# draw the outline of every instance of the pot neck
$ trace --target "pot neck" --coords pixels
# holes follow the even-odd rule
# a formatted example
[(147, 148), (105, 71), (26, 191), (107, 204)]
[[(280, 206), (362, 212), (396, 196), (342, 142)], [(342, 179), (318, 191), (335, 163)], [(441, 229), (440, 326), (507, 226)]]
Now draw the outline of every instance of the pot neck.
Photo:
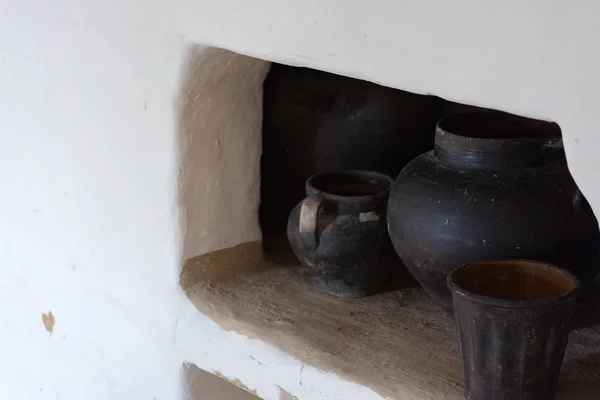
[[(534, 126), (529, 136), (527, 131), (521, 136), (513, 137), (509, 134), (499, 131), (497, 125), (494, 127), (495, 131), (485, 132), (485, 123), (481, 127), (483, 132), (479, 134), (470, 128), (463, 134), (459, 128), (454, 132), (445, 127), (453, 128), (457, 126), (452, 119), (457, 117), (450, 117), (439, 122), (436, 131), (433, 155), (444, 164), (459, 168), (487, 170), (506, 170), (528, 168), (544, 165), (565, 157), (561, 138), (559, 132), (555, 135), (551, 130), (540, 136), (539, 126)], [(467, 115), (463, 115), (459, 117), (466, 120)]]
[(393, 179), (386, 175), (375, 171), (351, 170), (344, 170), (340, 171), (318, 173), (307, 180), (306, 185), (306, 195), (317, 195), (331, 204), (335, 204), (340, 209), (351, 211), (359, 211), (366, 207), (371, 208), (377, 204), (387, 202)]

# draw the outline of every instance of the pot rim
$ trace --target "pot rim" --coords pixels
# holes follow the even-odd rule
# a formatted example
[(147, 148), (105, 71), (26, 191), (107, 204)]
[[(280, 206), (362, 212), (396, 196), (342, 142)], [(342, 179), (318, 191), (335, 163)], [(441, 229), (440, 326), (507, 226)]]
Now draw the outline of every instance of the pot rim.
[[(474, 303), (482, 303), (498, 307), (513, 308), (531, 308), (552, 306), (564, 303), (573, 302), (577, 299), (581, 290), (581, 282), (573, 273), (566, 269), (547, 262), (529, 259), (515, 258), (510, 259), (480, 260), (463, 264), (457, 268), (447, 276), (446, 283), (452, 294), (453, 299), (457, 297), (463, 298), (469, 300)], [(571, 289), (557, 296), (536, 300), (513, 300), (494, 297), (476, 293), (466, 289), (458, 282), (457, 277), (460, 272), (480, 262), (522, 262), (539, 265), (563, 273), (573, 280), (574, 284)]]
[(509, 170), (537, 167), (556, 161), (564, 157), (564, 148), (560, 128), (556, 123), (531, 119), (504, 112), (490, 110), (488, 111), (475, 111), (447, 116), (438, 121), (435, 134), (433, 155), (443, 163), (452, 166), (472, 169), (493, 170)]
[[(521, 116), (503, 111), (491, 110), (476, 110), (462, 113), (452, 114), (439, 119), (436, 125), (436, 134), (448, 135), (455, 140), (462, 140), (472, 142), (485, 141), (489, 143), (494, 142), (500, 143), (510, 141), (543, 142), (547, 142), (557, 145), (562, 144), (562, 133), (559, 125), (552, 121), (540, 120)], [(461, 133), (460, 130), (451, 125), (459, 123), (463, 120), (466, 120), (465, 127), (480, 126), (482, 131), (491, 127), (494, 122), (506, 125), (507, 130), (511, 129), (511, 122), (516, 125), (521, 124), (521, 129), (529, 131), (527, 135), (509, 135), (505, 137), (495, 137), (484, 134), (469, 134)], [(477, 121), (476, 119), (484, 119), (484, 121)], [(534, 131), (539, 134), (533, 135)]]
[[(342, 170), (325, 171), (317, 173), (308, 178), (306, 182), (306, 186), (319, 193), (328, 199), (344, 201), (345, 200), (359, 201), (364, 200), (368, 200), (386, 193), (389, 193), (394, 182), (394, 181), (389, 175), (379, 172), (371, 170), (353, 169), (344, 169)], [(364, 179), (367, 178), (375, 179), (380, 183), (385, 185), (386, 188), (373, 193), (362, 195), (342, 195), (329, 192), (315, 185), (315, 181), (325, 176), (340, 176), (360, 178)]]

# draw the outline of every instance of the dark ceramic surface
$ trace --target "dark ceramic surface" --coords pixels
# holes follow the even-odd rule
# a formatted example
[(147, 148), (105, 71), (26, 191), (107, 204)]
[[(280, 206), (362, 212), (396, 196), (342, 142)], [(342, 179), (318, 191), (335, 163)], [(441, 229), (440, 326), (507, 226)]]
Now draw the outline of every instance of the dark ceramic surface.
[(576, 273), (584, 283), (589, 283), (598, 270), (598, 227), (594, 216), (568, 171), (557, 125), (494, 112), (476, 112), (447, 117), (440, 122), (436, 131), (435, 149), (418, 157), (408, 164), (399, 175), (392, 189), (388, 211), (389, 230), (394, 246), (406, 266), (431, 296), (447, 308), (451, 309), (451, 297), (446, 285), (446, 276), (459, 265), (477, 260), (515, 258), (524, 258), (542, 260), (568, 268)]
[(473, 400), (553, 400), (569, 333), (569, 324), (580, 288), (577, 278), (567, 271), (548, 264), (523, 260), (509, 260), (494, 262), (480, 262), (465, 266), (448, 277), (448, 284), (453, 296), (455, 321), (459, 340), (465, 385), (466, 399)]
[(336, 296), (351, 297), (366, 295), (377, 290), (392, 268), (398, 268), (399, 261), (390, 242), (386, 226), (386, 206), (392, 179), (386, 175), (369, 171), (354, 170), (316, 174), (306, 182), (306, 198), (293, 209), (290, 215), (287, 228), (288, 239), (294, 252), (300, 261), (311, 269), (326, 291)]

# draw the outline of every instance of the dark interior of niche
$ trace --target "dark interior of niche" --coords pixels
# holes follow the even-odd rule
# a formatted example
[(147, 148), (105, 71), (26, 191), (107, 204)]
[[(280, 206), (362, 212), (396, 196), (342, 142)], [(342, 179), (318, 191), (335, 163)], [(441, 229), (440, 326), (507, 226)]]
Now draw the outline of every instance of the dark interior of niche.
[[(315, 173), (352, 169), (371, 170), (386, 174), (394, 180), (411, 160), (422, 154), (433, 150), (436, 126), (466, 139), (486, 139), (537, 138), (556, 138), (559, 142), (562, 136), (559, 124), (511, 115), (495, 110), (449, 101), (436, 96), (414, 94), (369, 82), (312, 69), (273, 64), (264, 82), (261, 175), (261, 201), (259, 211), (259, 220), (263, 238), (263, 255), (266, 261), (281, 265), (299, 265), (287, 239), (287, 224), (290, 211), (305, 198), (305, 181)], [(587, 299), (592, 292), (595, 301), (586, 304), (600, 304), (600, 274), (598, 261), (600, 234), (596, 218), (584, 196), (579, 192), (575, 199), (578, 218), (573, 224), (578, 230), (578, 234), (569, 239), (569, 251), (555, 250), (557, 256), (547, 260), (543, 254), (536, 258), (585, 272)], [(381, 291), (395, 290), (403, 285), (417, 284), (405, 269), (399, 268), (386, 281)], [(560, 145), (552, 151), (564, 160), (564, 151)], [(544, 186), (550, 181), (538, 177), (533, 185)], [(525, 155), (525, 162), (520, 160), (514, 164), (523, 169), (529, 155)], [(533, 258), (528, 252), (528, 257), (516, 255), (511, 258)], [(548, 140), (553, 148), (557, 142)], [(539, 237), (539, 231), (530, 237)], [(598, 319), (595, 311), (593, 321)], [(552, 203), (542, 198), (541, 202)], [(543, 190), (535, 193), (549, 193)]]
[(394, 178), (411, 159), (432, 149), (436, 123), (440, 118), (452, 114), (487, 109), (445, 100), (436, 96), (420, 95), (322, 71), (273, 63), (264, 83), (263, 140), (263, 152), (261, 162), (261, 199), (259, 219), (263, 235), (263, 246), (266, 259), (282, 265), (298, 264), (287, 242), (286, 229), (288, 216), (293, 207), (305, 197), (305, 182), (308, 177), (319, 172), (347, 169), (363, 169), (383, 172)]

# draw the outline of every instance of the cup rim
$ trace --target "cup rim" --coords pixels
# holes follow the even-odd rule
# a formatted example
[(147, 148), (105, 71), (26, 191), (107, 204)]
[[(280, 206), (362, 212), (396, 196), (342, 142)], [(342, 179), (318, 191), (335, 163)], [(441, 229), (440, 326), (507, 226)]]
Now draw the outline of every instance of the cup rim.
[[(536, 260), (515, 258), (515, 259), (480, 260), (463, 264), (457, 268), (447, 276), (446, 283), (452, 294), (453, 299), (459, 297), (478, 303), (482, 303), (500, 307), (515, 308), (525, 307), (529, 308), (545, 306), (551, 306), (576, 300), (581, 290), (581, 282), (573, 273), (566, 269), (550, 263)], [(474, 264), (484, 262), (522, 262), (536, 264), (554, 270), (558, 271), (570, 277), (574, 283), (573, 288), (557, 296), (536, 300), (515, 300), (499, 298), (476, 293), (464, 288), (458, 281), (458, 274), (468, 268), (473, 267)]]

